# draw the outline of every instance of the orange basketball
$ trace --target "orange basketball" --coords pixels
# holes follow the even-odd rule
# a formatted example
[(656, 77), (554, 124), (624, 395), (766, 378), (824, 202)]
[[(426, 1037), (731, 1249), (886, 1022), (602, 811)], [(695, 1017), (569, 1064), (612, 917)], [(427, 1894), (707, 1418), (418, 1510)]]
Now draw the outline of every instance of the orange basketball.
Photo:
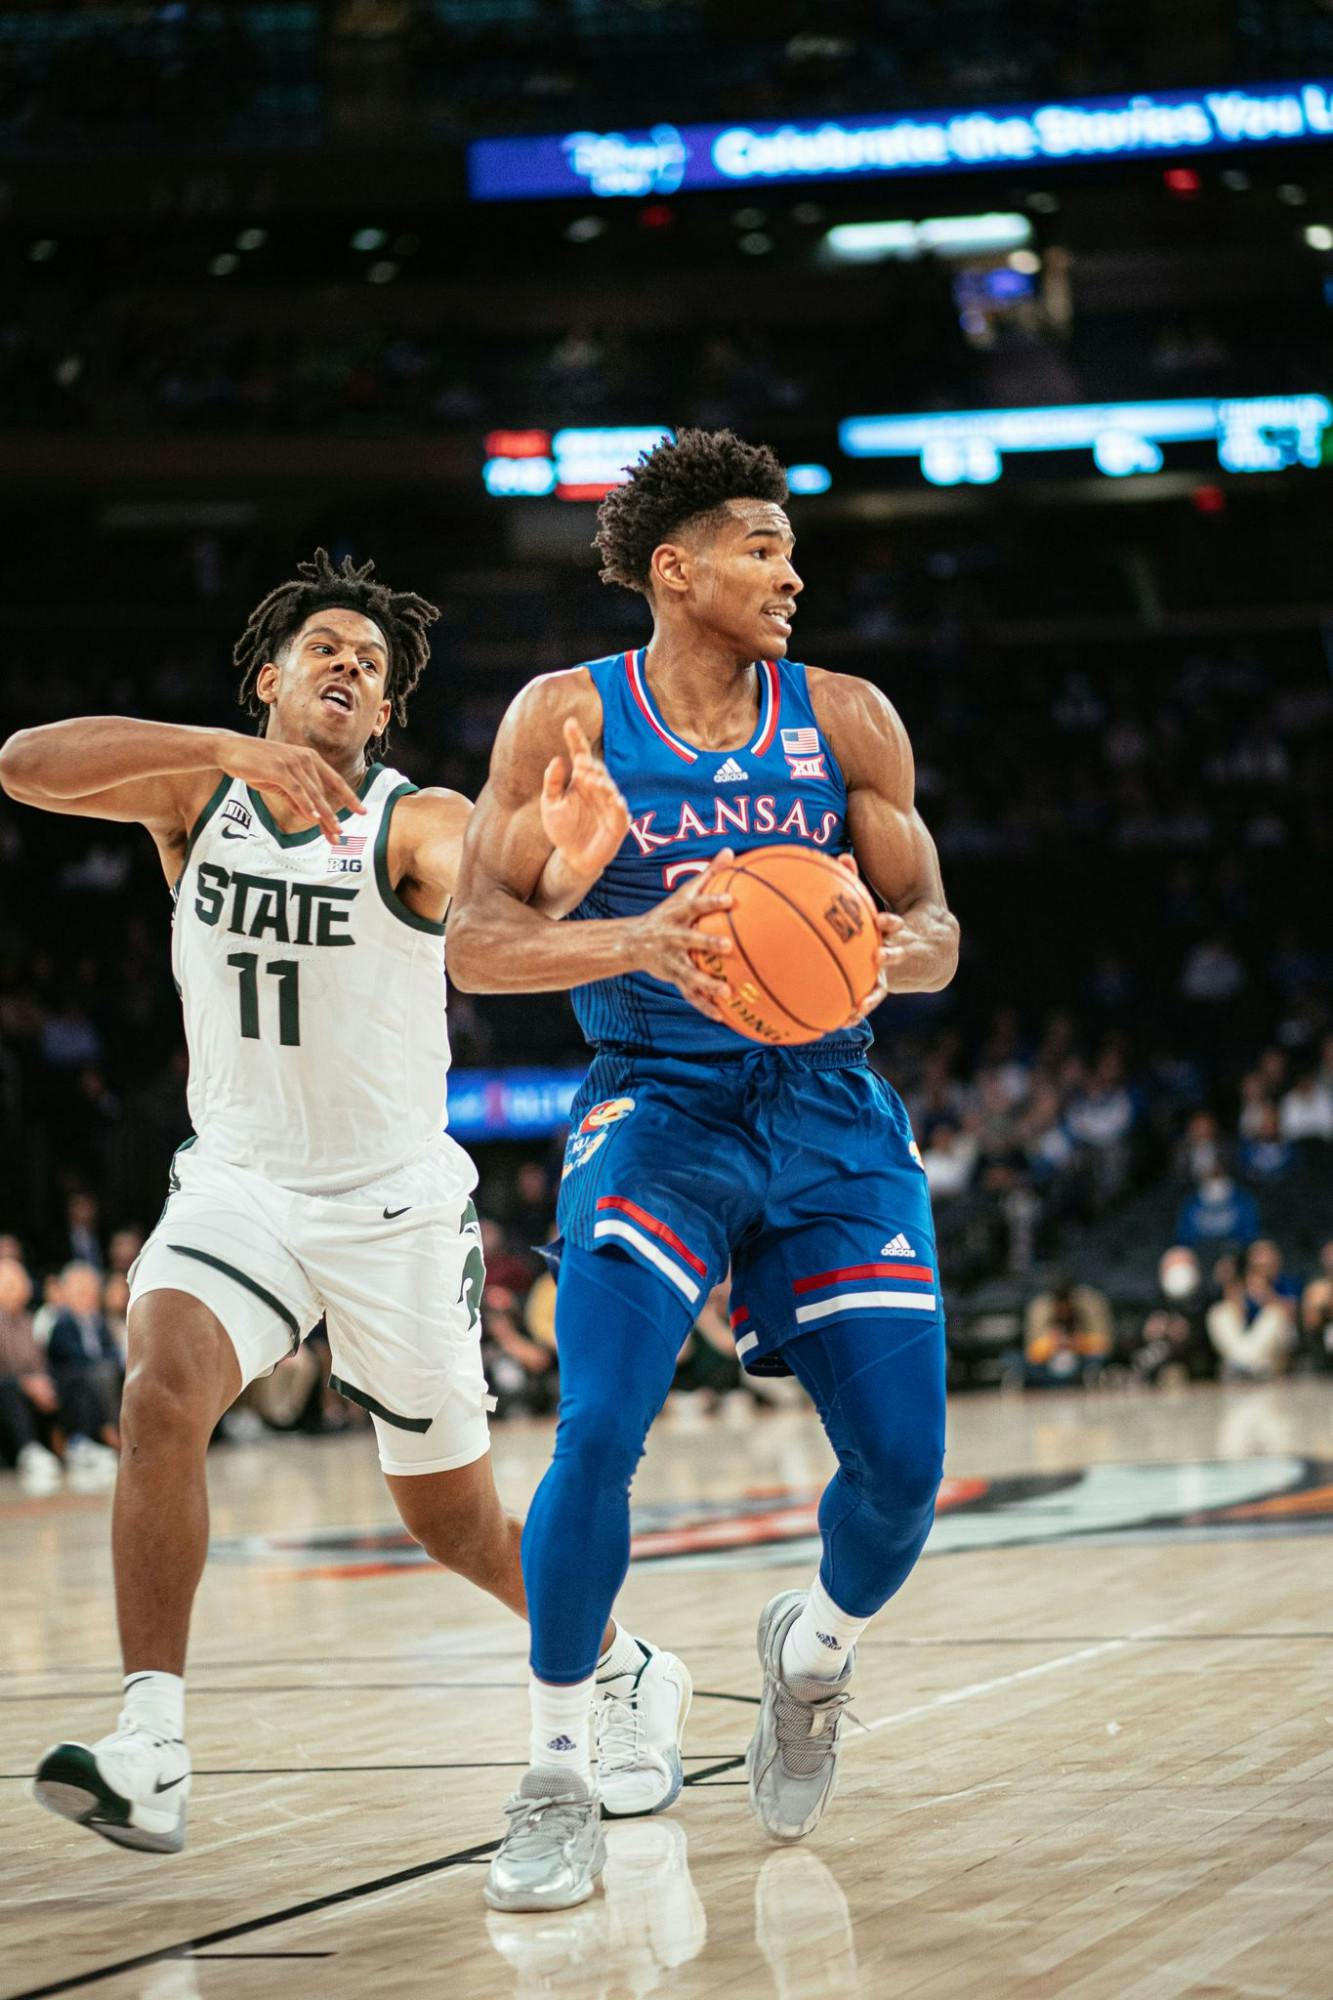
[(874, 901), (858, 879), (828, 856), (800, 845), (771, 845), (749, 851), (713, 877), (713, 887), (734, 897), (731, 910), (706, 913), (694, 925), (703, 934), (731, 937), (735, 949), (728, 955), (702, 950), (694, 955), (704, 971), (727, 982), (731, 997), (722, 1009), (731, 1027), (748, 1038), (771, 1046), (806, 1043), (843, 1026), (869, 995), (877, 980), (880, 943)]

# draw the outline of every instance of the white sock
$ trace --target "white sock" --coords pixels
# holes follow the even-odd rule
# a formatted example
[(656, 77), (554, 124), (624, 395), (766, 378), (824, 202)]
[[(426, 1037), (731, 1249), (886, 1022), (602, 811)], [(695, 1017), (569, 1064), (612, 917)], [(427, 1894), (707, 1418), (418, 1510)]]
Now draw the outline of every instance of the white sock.
[(141, 1671), (126, 1676), (124, 1682), (124, 1709), (133, 1724), (163, 1741), (182, 1741), (184, 1734), (184, 1678), (161, 1671)]
[(597, 1691), (627, 1696), (631, 1693), (648, 1656), (648, 1649), (616, 1623), (613, 1641), (597, 1662), (595, 1681)]
[(533, 1768), (554, 1769), (591, 1783), (591, 1755), (593, 1678), (570, 1685), (547, 1684), (530, 1675), (529, 1685), (531, 1718), (530, 1759)]
[(801, 1612), (787, 1632), (782, 1648), (781, 1671), (784, 1678), (804, 1677), (834, 1680), (841, 1674), (849, 1651), (869, 1621), (851, 1617), (840, 1610), (824, 1589), (817, 1575)]

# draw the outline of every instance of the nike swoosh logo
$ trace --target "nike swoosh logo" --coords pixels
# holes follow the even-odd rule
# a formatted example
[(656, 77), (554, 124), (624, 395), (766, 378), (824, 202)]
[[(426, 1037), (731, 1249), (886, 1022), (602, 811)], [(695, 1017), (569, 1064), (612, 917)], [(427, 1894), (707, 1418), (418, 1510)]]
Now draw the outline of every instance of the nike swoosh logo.
[(236, 839), (244, 839), (248, 837), (244, 831), (230, 829), (224, 826), (221, 830), (224, 838), (235, 840)]
[(393, 1219), (409, 1211), (412, 1205), (404, 1206), (406, 1207), (391, 1211), (387, 1207), (383, 1209), (383, 1215), (384, 1219)]
[(189, 1773), (184, 1773), (176, 1779), (165, 1783), (159, 1779), (154, 1783), (154, 1790), (155, 1794), (161, 1794), (183, 1783)]

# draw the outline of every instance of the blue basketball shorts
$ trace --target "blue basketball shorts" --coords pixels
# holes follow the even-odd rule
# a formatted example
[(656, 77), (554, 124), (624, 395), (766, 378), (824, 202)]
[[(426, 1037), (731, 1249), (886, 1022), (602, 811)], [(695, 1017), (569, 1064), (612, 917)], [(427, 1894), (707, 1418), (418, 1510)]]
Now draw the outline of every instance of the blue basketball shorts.
[(561, 1242), (631, 1255), (655, 1273), (679, 1315), (682, 1340), (711, 1288), (731, 1273), (731, 1315), (740, 1361), (753, 1373), (786, 1372), (780, 1351), (785, 1342), (857, 1313), (897, 1321), (896, 1333), (942, 1325), (943, 1315), (928, 1187), (903, 1104), (891, 1086), (856, 1055), (803, 1056), (799, 1050), (764, 1049), (722, 1062), (634, 1052), (598, 1052), (574, 1102), (558, 1207)]

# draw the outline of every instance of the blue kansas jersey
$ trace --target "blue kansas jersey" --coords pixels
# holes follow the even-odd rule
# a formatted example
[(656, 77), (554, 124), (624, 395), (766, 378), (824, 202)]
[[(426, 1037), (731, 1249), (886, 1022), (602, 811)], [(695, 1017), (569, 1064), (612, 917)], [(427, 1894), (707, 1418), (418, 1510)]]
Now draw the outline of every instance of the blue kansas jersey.
[[(847, 849), (845, 781), (813, 714), (804, 665), (788, 662), (758, 662), (761, 698), (757, 731), (748, 745), (729, 751), (701, 750), (667, 728), (648, 689), (642, 650), (587, 663), (603, 704), (603, 759), (629, 805), (631, 824), (624, 845), (576, 912), (575, 919), (609, 919), (641, 914), (657, 904), (725, 847), (737, 852), (787, 841), (835, 855)], [(754, 1045), (729, 1027), (701, 1014), (673, 985), (636, 972), (576, 988), (570, 996), (586, 1039), (597, 1048), (632, 1048), (685, 1056), (735, 1056)], [(862, 1024), (805, 1047), (818, 1055), (835, 1048), (851, 1059), (871, 1041), (870, 1030)]]

